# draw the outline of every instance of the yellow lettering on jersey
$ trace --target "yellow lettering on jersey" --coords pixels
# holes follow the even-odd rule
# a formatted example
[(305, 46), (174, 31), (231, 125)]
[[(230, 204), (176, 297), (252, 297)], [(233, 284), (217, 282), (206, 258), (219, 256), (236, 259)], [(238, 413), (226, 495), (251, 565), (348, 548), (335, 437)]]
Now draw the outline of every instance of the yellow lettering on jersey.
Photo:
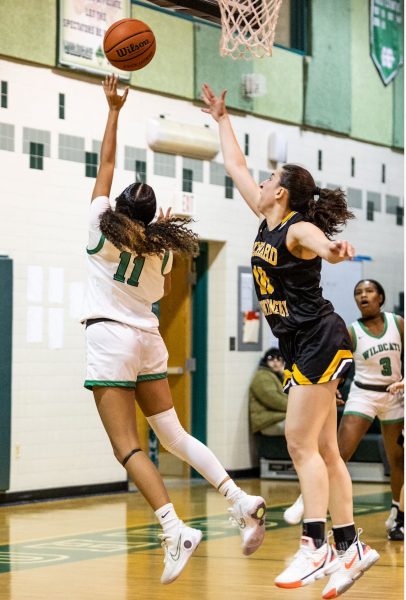
[(265, 261), (274, 266), (277, 265), (278, 252), (277, 249), (270, 244), (263, 242), (255, 242), (253, 249), (252, 256), (256, 256), (261, 258)]
[(287, 306), (287, 302), (279, 300), (266, 299), (259, 302), (259, 303), (263, 312), (266, 317), (273, 314), (278, 315), (282, 317), (289, 317), (289, 312)]
[(264, 295), (273, 294), (274, 288), (270, 282), (264, 270), (261, 267), (255, 266), (253, 268), (253, 274), (257, 283), (260, 288), (260, 294)]

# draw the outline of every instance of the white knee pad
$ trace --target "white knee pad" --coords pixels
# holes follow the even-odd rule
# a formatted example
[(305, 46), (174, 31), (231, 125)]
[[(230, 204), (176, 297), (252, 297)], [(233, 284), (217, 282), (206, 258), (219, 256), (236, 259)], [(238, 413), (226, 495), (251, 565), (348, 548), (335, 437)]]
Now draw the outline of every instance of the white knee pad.
[(149, 424), (157, 436), (163, 446), (171, 453), (189, 464), (216, 488), (228, 476), (225, 470), (213, 453), (206, 446), (186, 432), (179, 421), (178, 417), (174, 408), (170, 409), (147, 418)]
[(149, 424), (157, 436), (163, 446), (170, 452), (176, 455), (176, 448), (188, 437), (190, 437), (184, 429), (181, 424), (174, 408), (170, 409), (147, 418)]

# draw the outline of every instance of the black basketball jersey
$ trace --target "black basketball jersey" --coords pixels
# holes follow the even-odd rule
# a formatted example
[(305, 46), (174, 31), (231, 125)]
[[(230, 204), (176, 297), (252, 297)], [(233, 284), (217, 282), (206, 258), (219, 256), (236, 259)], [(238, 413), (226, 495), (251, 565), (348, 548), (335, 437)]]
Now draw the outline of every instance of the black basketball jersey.
[(320, 286), (321, 270), (321, 257), (308, 260), (300, 259), (291, 254), (286, 246), (286, 238), (289, 227), (293, 224), (304, 220), (303, 216), (299, 213), (293, 211), (276, 227), (270, 232), (265, 219), (261, 224), (253, 248), (251, 261), (256, 293), (262, 310), (275, 336), (279, 337), (284, 334), (293, 332), (308, 324), (334, 311), (333, 305), (322, 296), (322, 290)]

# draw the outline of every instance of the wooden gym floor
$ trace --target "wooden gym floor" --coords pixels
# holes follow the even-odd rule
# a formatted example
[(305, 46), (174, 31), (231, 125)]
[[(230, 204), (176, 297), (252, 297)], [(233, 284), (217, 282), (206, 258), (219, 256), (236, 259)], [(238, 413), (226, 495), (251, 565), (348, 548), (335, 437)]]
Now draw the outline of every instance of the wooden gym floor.
[[(267, 532), (264, 544), (256, 554), (248, 558), (240, 553), (238, 531), (229, 526), (225, 500), (205, 482), (169, 481), (170, 495), (179, 515), (185, 520), (204, 530), (205, 534), (202, 542), (180, 578), (168, 586), (162, 586), (159, 582), (163, 564), (163, 555), (156, 536), (158, 531), (153, 514), (139, 493), (119, 494), (0, 507), (0, 600), (217, 600), (221, 598), (236, 600), (263, 600), (271, 597), (276, 600), (307, 600), (320, 598), (326, 579), (297, 590), (280, 590), (273, 585), (273, 579), (297, 550), (300, 528), (286, 526), (282, 519), (282, 510), (296, 498), (298, 487), (297, 482), (264, 481), (252, 480), (239, 482), (247, 492), (264, 495), (268, 503)], [(389, 486), (378, 484), (354, 484), (354, 502), (357, 525), (364, 529), (363, 539), (379, 551), (381, 560), (345, 594), (345, 599), (398, 600), (403, 597), (403, 543), (387, 541), (384, 524), (390, 500)]]

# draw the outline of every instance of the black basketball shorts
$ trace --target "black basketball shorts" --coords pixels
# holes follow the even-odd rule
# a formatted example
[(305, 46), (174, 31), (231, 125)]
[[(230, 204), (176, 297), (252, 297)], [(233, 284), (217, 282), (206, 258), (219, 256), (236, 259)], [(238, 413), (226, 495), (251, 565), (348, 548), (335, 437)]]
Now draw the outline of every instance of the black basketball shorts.
[(284, 392), (288, 392), (290, 386), (318, 384), (345, 377), (353, 362), (352, 353), (352, 343), (344, 321), (340, 316), (333, 312), (317, 320), (294, 332), (280, 337), (279, 342), (280, 349), (285, 362)]

